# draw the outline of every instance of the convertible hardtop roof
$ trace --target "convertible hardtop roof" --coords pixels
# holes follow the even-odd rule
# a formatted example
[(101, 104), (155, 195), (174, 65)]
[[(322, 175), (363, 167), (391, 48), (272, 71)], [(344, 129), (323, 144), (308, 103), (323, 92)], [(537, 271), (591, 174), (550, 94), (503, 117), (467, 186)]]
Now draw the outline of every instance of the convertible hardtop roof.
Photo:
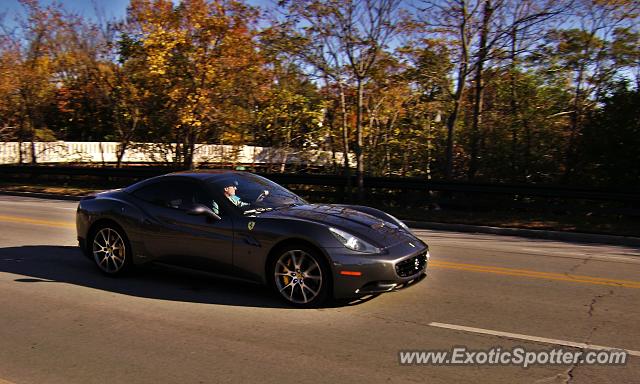
[(243, 174), (247, 174), (248, 172), (239, 171), (223, 169), (208, 169), (204, 170), (190, 170), (175, 172), (163, 176), (185, 176), (203, 180), (213, 180), (226, 177), (232, 175)]
[(129, 186), (124, 189), (127, 192), (132, 192), (148, 184), (167, 177), (177, 176), (191, 178), (201, 180), (214, 180), (223, 179), (235, 175), (250, 174), (248, 172), (220, 169), (211, 169), (209, 170), (191, 170), (175, 172), (143, 180)]

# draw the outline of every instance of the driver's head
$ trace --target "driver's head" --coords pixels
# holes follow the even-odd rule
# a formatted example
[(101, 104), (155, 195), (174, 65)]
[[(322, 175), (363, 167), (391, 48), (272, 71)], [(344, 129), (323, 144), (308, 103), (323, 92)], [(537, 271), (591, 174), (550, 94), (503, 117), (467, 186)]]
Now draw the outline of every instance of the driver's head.
[(235, 195), (238, 184), (239, 183), (235, 180), (230, 180), (226, 182), (225, 181), (223, 190), (225, 195), (225, 196), (230, 197), (228, 196), (233, 196)]

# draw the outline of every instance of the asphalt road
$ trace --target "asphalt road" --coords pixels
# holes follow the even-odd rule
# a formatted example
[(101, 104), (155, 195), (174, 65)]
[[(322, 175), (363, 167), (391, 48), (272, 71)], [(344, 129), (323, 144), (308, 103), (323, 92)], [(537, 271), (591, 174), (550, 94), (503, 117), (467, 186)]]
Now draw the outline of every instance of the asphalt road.
[(416, 230), (431, 246), (432, 262), (427, 279), (414, 287), (355, 304), (308, 310), (286, 308), (263, 288), (162, 267), (145, 268), (129, 278), (104, 278), (75, 245), (74, 214), (77, 203), (4, 196), (0, 198), (0, 383), (145, 383), (284, 382), (557, 383), (640, 383), (640, 356), (630, 356), (626, 366), (548, 365), (525, 368), (517, 366), (400, 366), (399, 350), (449, 350), (456, 345), (478, 350), (499, 347), (506, 351), (518, 345), (532, 351), (545, 350), (571, 342), (626, 349), (640, 355), (640, 249), (616, 246), (587, 245), (499, 236)]

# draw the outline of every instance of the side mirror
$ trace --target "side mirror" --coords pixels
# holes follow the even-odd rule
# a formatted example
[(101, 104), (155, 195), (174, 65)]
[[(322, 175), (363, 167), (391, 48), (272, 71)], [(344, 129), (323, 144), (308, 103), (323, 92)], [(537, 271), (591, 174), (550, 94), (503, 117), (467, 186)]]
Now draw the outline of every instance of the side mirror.
[(187, 210), (187, 214), (197, 216), (204, 216), (212, 220), (221, 220), (220, 216), (213, 212), (213, 210), (206, 206), (202, 204), (195, 204)]

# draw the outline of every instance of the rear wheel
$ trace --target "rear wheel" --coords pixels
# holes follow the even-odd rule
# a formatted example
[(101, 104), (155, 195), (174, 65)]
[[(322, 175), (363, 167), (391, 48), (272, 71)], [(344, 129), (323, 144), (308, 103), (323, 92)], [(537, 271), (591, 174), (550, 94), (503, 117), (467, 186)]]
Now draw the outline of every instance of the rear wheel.
[(108, 275), (118, 275), (126, 271), (131, 263), (130, 251), (124, 231), (114, 225), (105, 225), (96, 230), (90, 240), (89, 247), (93, 260), (101, 271)]
[(290, 304), (301, 307), (315, 307), (325, 302), (330, 291), (331, 279), (329, 269), (321, 256), (314, 250), (307, 247), (297, 246), (290, 246), (280, 250), (274, 260), (271, 270), (274, 287), (281, 297)]

